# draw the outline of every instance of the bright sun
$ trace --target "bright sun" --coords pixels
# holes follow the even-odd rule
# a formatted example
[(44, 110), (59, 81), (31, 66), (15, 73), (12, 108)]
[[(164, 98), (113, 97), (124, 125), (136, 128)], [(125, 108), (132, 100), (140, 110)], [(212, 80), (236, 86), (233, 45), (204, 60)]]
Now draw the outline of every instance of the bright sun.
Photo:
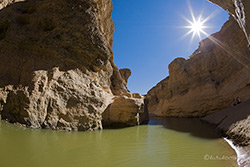
[(190, 27), (194, 34), (195, 32), (196, 34), (202, 32), (203, 30), (203, 28), (205, 28), (203, 24), (200, 20), (193, 22), (190, 26)]
[(192, 34), (192, 36), (191, 40), (193, 40), (195, 36), (198, 36), (201, 41), (201, 34), (206, 35), (204, 36), (208, 36), (208, 35), (205, 31), (206, 28), (209, 28), (203, 24), (208, 20), (206, 19), (202, 19), (202, 17), (201, 15), (198, 19), (193, 16), (195, 15), (192, 15), (192, 21), (186, 18), (185, 19), (188, 23), (189, 25), (188, 26), (184, 26), (184, 28), (190, 29), (189, 30), (185, 35), (184, 37), (190, 34)]
[(199, 19), (195, 19), (195, 17), (192, 22), (188, 20), (188, 21), (190, 25), (185, 27), (190, 29), (189, 33), (193, 33), (193, 36), (198, 35), (200, 38), (201, 34), (201, 33), (206, 34), (204, 31), (204, 28), (205, 30), (206, 26), (204, 26), (204, 21), (201, 20), (201, 16)]
[(184, 16), (183, 17), (188, 23), (188, 25), (183, 27), (189, 29), (189, 31), (183, 36), (185, 37), (189, 35), (190, 34), (192, 34), (191, 42), (193, 40), (195, 36), (198, 36), (201, 41), (201, 35), (209, 36), (205, 31), (206, 28), (210, 28), (204, 24), (213, 17), (214, 17), (216, 13), (214, 12), (213, 12), (207, 17), (203, 18), (202, 14), (201, 14), (197, 17), (195, 17), (192, 7), (189, 1), (187, 1), (188, 3), (188, 7), (190, 12), (191, 18), (192, 19), (189, 19)]

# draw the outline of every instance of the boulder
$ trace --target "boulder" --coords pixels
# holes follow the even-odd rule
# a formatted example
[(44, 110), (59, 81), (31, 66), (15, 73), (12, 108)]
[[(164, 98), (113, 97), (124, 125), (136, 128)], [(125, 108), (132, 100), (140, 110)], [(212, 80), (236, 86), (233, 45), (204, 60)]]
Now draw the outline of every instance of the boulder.
[(106, 127), (114, 127), (112, 126), (121, 127), (132, 126), (141, 124), (147, 122), (148, 120), (147, 112), (144, 112), (144, 99), (143, 97), (135, 98), (124, 96), (117, 96), (119, 97), (114, 97), (113, 102), (109, 106), (104, 112), (102, 116), (103, 116), (103, 126)]

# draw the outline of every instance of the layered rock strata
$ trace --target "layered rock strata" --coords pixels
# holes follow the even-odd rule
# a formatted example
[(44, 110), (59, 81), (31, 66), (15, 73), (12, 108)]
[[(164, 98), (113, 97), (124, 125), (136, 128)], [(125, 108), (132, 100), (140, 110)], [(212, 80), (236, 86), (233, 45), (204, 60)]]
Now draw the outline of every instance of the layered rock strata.
[[(112, 8), (112, 4), (111, 0), (72, 0), (68, 1), (64, 0), (28, 0), (23, 2), (18, 2), (0, 10), (0, 78), (0, 112), (3, 119), (13, 123), (19, 123), (30, 127), (39, 128), (46, 128), (66, 130), (93, 130), (102, 128), (102, 114), (107, 108), (112, 103), (123, 94), (129, 93), (126, 87), (127, 78), (123, 79), (119, 70), (113, 61), (112, 42), (112, 37), (114, 30), (114, 25), (111, 16)], [(0, 1), (2, 6), (15, 1)], [(141, 105), (133, 108), (138, 112)], [(138, 113), (132, 111), (133, 117)], [(128, 110), (122, 110), (124, 113)], [(129, 125), (138, 125), (136, 123)], [(144, 100), (141, 96), (139, 99)]]

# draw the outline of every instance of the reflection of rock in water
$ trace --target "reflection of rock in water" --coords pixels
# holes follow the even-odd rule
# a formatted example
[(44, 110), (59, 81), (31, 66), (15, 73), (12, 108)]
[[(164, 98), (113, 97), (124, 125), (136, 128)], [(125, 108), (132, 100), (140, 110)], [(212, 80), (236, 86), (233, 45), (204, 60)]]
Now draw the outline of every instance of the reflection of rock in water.
[(196, 118), (166, 118), (152, 117), (149, 122), (149, 125), (161, 125), (166, 128), (169, 129), (181, 132), (188, 133), (196, 137), (212, 139), (215, 139), (220, 137), (219, 134), (216, 133), (212, 127), (210, 127), (202, 122), (200, 119)]

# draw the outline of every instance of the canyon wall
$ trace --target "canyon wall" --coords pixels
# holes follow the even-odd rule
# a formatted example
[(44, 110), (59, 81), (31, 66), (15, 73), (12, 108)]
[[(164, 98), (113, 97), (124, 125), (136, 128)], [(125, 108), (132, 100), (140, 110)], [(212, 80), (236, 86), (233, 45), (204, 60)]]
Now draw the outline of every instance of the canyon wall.
[[(93, 130), (102, 128), (102, 115), (105, 111), (109, 111), (108, 106), (116, 103), (116, 98), (121, 98), (125, 102), (135, 103), (132, 111), (121, 110), (135, 120), (136, 113), (143, 113), (143, 97), (138, 96), (136, 101), (126, 87), (126, 83), (129, 76), (123, 77), (113, 60), (112, 44), (113, 40), (114, 24), (111, 17), (112, 8), (112, 4), (111, 0), (35, 0), (29, 0), (21, 2), (2, 0), (0, 1), (1, 7), (6, 7), (0, 10), (0, 79), (0, 111), (2, 119), (11, 122), (35, 128), (47, 128), (65, 130)], [(119, 122), (119, 118), (115, 117), (113, 121)], [(136, 120), (135, 123), (129, 125), (137, 125)]]
[(147, 93), (147, 98), (149, 102), (148, 107), (149, 113), (158, 116), (172, 116), (185, 117), (202, 116), (219, 111), (233, 104), (233, 99), (239, 96), (243, 102), (244, 101), (250, 98), (250, 52), (248, 48), (248, 41), (238, 22), (231, 16), (227, 22), (223, 26), (220, 32), (216, 33), (201, 41), (198, 49), (188, 59), (180, 58), (175, 59), (169, 66), (169, 76), (159, 83)]
[[(249, 117), (250, 91), (250, 53), (249, 49), (250, 17), (250, 1), (244, 0), (226, 0), (222, 1), (216, 0), (209, 0), (217, 4), (230, 13), (230, 19), (225, 23), (220, 31), (210, 36), (206, 39), (200, 42), (199, 48), (191, 55), (189, 59), (177, 58), (169, 65), (169, 76), (164, 79), (148, 92), (146, 100), (148, 103), (148, 109), (150, 114), (161, 116), (175, 116), (180, 117), (207, 116), (202, 118), (202, 120), (214, 125), (222, 134), (232, 140), (235, 145), (245, 147), (239, 148), (245, 154), (244, 157), (239, 157), (238, 162), (240, 166), (244, 166), (249, 163), (249, 155), (250, 121)], [(236, 97), (239, 97), (243, 103), (233, 106)]]
[(250, 15), (249, 11), (250, 7), (250, 2), (247, 0), (212, 0), (208, 0), (218, 5), (228, 12), (228, 13), (234, 17), (234, 18), (238, 23), (240, 27), (244, 33), (247, 40), (250, 45)]
[(233, 147), (235, 148), (238, 155), (238, 157), (237, 161), (239, 166), (249, 166), (250, 162), (250, 100), (248, 100), (244, 102), (234, 106), (229, 107), (220, 111), (209, 115), (202, 118), (202, 120), (214, 126), (215, 130), (223, 136), (226, 137), (232, 141), (235, 146)]

